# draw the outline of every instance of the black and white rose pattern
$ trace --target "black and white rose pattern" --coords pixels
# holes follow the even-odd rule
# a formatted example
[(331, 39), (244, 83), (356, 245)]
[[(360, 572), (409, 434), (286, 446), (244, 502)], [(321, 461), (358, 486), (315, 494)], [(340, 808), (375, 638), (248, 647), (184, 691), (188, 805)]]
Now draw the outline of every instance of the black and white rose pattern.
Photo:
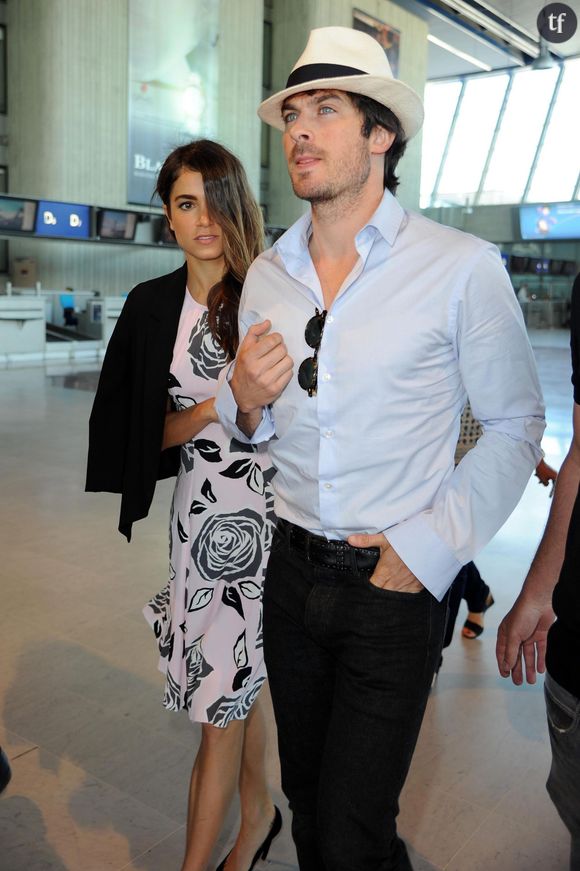
[(150, 600), (149, 605), (152, 611), (156, 614), (165, 616), (168, 608), (170, 595), (169, 582), (165, 587)]
[(247, 715), (261, 688), (264, 682), (265, 678), (261, 678), (252, 684), (242, 695), (235, 697), (229, 697), (224, 696), (208, 707), (207, 711), (208, 721), (217, 726), (225, 728), (232, 719), (244, 719)]
[(227, 583), (253, 577), (258, 571), (263, 559), (262, 536), (264, 517), (249, 508), (233, 513), (217, 513), (207, 518), (192, 546), (191, 555), (199, 574), (207, 581), (223, 580)]
[[(149, 602), (144, 611), (157, 639), (160, 655), (159, 667), (166, 673), (164, 705), (172, 711), (186, 710), (190, 720), (224, 726), (233, 719), (245, 719), (265, 679), (262, 633), (262, 585), (273, 528), (271, 480), (273, 473), (262, 450), (230, 438), (217, 424), (211, 423), (183, 446), (171, 509), (169, 584)], [(218, 374), (227, 360), (210, 335), (207, 311), (186, 295), (178, 332), (168, 384), (172, 407), (181, 412), (216, 395)]]
[(189, 342), (189, 353), (194, 374), (207, 380), (216, 380), (227, 361), (227, 355), (212, 336), (208, 323), (208, 313), (204, 312), (192, 330)]
[(163, 704), (166, 709), (176, 712), (181, 709), (181, 692), (179, 684), (173, 677), (169, 671), (167, 674)]
[(199, 686), (203, 678), (209, 675), (214, 669), (204, 658), (202, 647), (203, 636), (200, 636), (187, 647), (184, 652), (184, 656), (187, 678), (187, 685), (184, 697), (184, 706), (187, 710), (191, 707), (192, 699), (194, 693)]

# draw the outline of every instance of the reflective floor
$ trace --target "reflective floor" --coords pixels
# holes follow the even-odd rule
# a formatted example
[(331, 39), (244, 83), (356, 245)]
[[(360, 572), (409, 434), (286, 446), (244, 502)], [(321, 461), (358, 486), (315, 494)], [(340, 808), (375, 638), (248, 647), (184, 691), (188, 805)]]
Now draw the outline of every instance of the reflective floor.
[[(118, 497), (83, 493), (87, 422), (96, 375), (84, 371), (29, 369), (0, 371), (0, 571), (2, 594), (0, 641), (0, 741), (13, 761), (13, 781), (0, 799), (0, 871), (121, 871), (178, 871), (182, 854), (187, 785), (199, 734), (184, 715), (167, 713), (160, 704), (162, 689), (154, 641), (140, 611), (144, 602), (166, 583), (167, 514), (172, 484), (160, 485), (150, 518), (137, 527), (130, 546), (116, 531)], [(567, 867), (568, 838), (543, 788), (550, 762), (541, 686), (516, 688), (498, 677), (493, 654), (497, 623), (514, 600), (542, 530), (549, 507), (548, 493), (533, 479), (511, 519), (477, 561), (483, 576), (491, 586), (497, 603), (486, 616), (486, 630), (479, 641), (461, 640), (459, 629), (465, 616), (461, 611), (455, 637), (430, 700), (412, 768), (401, 802), (400, 831), (409, 843), (415, 869), (553, 871)], [(548, 428), (544, 443), (548, 461), (558, 468), (569, 445), (572, 406), (568, 338), (563, 332), (542, 332), (532, 336), (548, 407)], [(275, 871), (297, 868), (286, 811), (286, 826), (263, 866)], [(234, 806), (215, 856), (216, 864), (236, 834), (237, 811)], [(274, 739), (269, 752), (270, 777), (277, 802), (286, 808), (280, 789)]]

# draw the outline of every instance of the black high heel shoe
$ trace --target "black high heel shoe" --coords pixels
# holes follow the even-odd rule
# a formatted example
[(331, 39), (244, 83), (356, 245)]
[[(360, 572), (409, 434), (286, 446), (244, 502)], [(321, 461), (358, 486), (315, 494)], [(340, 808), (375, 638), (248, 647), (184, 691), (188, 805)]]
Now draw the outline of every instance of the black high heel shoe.
[[(279, 833), (282, 827), (282, 818), (280, 810), (275, 805), (275, 815), (268, 834), (264, 841), (258, 849), (248, 870), (252, 871), (259, 859), (265, 860), (267, 858), (271, 844), (274, 839)], [(224, 871), (228, 859), (231, 852), (230, 851), (217, 868), (216, 871)]]

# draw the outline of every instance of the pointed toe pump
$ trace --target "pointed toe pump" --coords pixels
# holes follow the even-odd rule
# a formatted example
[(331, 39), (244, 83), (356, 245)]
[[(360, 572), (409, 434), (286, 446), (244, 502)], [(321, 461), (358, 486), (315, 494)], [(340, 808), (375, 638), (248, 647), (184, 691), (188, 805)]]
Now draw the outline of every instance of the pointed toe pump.
[[(275, 837), (280, 833), (282, 826), (282, 818), (280, 810), (275, 805), (275, 814), (268, 835), (258, 849), (248, 870), (252, 871), (259, 859), (266, 860), (272, 843)], [(230, 854), (230, 852), (221, 862), (216, 871), (225, 871), (226, 864)]]

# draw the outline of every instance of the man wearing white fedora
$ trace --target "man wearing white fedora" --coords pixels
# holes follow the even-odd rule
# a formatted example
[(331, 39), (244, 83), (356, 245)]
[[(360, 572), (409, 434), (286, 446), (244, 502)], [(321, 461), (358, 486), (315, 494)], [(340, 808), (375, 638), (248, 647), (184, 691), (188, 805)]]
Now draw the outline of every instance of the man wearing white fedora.
[[(397, 161), (424, 118), (421, 100), (411, 88), (393, 79), (384, 51), (371, 37), (345, 27), (315, 29), (285, 88), (260, 105), (260, 118), (280, 129), (293, 188), (312, 208), (250, 267), (240, 304), (240, 331), (244, 339), (216, 406), (232, 434), (256, 443), (270, 439), (278, 524), (264, 588), (264, 646), (278, 730), (283, 783), (293, 814), (293, 834), (302, 871), (382, 871), (411, 868), (406, 849), (395, 828), (399, 795), (407, 774), (441, 646), (446, 613), (446, 591), (460, 568), (486, 544), (512, 511), (541, 455), (539, 445), (544, 426), (541, 392), (520, 311), (497, 250), (492, 245), (404, 210), (395, 198)], [(453, 461), (461, 412), (467, 396), (485, 434), (455, 470)]]

